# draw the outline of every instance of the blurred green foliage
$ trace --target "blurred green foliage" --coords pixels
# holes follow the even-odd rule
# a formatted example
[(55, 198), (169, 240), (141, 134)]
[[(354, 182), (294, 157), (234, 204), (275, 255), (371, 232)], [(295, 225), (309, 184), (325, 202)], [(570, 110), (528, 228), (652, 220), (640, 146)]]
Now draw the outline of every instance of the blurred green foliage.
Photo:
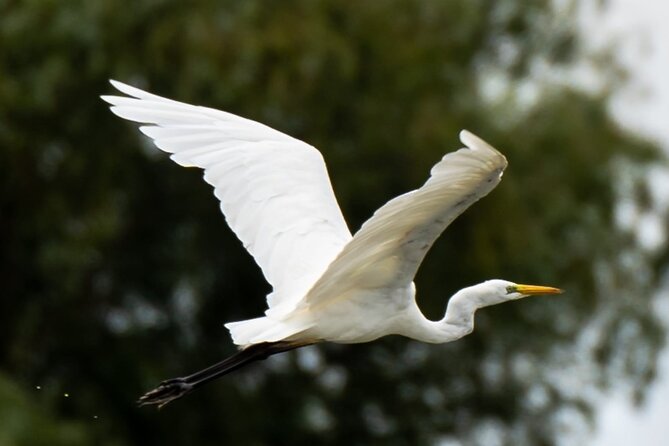
[[(541, 85), (535, 102), (523, 105), (517, 93), (539, 58), (557, 71), (580, 56), (580, 40), (568, 10), (556, 14), (549, 1), (465, 0), (443, 2), (235, 1), (3, 0), (0, 4), (0, 363), (0, 442), (4, 445), (43, 444), (245, 444), (429, 444), (441, 439), (457, 439), (466, 444), (490, 444), (491, 436), (505, 444), (550, 444), (572, 426), (564, 421), (591, 414), (593, 393), (608, 386), (612, 377), (627, 379), (640, 389), (652, 378), (661, 332), (649, 306), (656, 271), (653, 262), (613, 220), (620, 166), (653, 161), (655, 148), (619, 129), (606, 112), (606, 94), (592, 95), (565, 84)], [(275, 358), (216, 383), (158, 412), (134, 407), (136, 397), (162, 379), (196, 370), (234, 351), (222, 322), (260, 315), (269, 286), (220, 216), (215, 198), (197, 171), (178, 168), (140, 137), (135, 128), (116, 119), (97, 96), (111, 91), (106, 79), (115, 78), (182, 101), (215, 107), (261, 121), (321, 148), (341, 206), (353, 231), (387, 199), (420, 185), (443, 153), (458, 148), (457, 131), (468, 127), (505, 152), (511, 164), (500, 187), (456, 221), (431, 251), (417, 279), (419, 302), (430, 317), (441, 317), (448, 296), (460, 287), (494, 277), (565, 287), (569, 292), (558, 298), (507, 304), (480, 312), (475, 333), (456, 343), (432, 347), (393, 337), (369, 345), (319, 347)], [(507, 81), (494, 102), (482, 92), (482, 80), (491, 72), (504, 72)]]
[[(0, 429), (0, 445), (23, 445), (27, 446), (42, 445), (56, 445), (71, 446), (91, 444), (92, 439), (81, 422), (64, 421), (56, 418), (40, 407), (38, 401), (31, 401), (31, 397), (27, 391), (21, 389), (5, 376), (0, 375), (0, 417), (2, 429)], [(37, 394), (42, 389), (34, 389)], [(95, 420), (94, 415), (90, 420)]]

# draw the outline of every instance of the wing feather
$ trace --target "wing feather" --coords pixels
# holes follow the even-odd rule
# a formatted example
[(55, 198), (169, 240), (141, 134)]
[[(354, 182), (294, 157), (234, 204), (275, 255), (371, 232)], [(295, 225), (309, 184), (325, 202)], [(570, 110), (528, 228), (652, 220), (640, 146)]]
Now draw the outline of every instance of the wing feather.
[(171, 154), (171, 158), (180, 165), (204, 168), (204, 179), (214, 187), (214, 193), (230, 226), (256, 260), (274, 289), (268, 300), (269, 307), (293, 308), (351, 238), (350, 234), (334, 196), (322, 156), (314, 147), (262, 124), (219, 110), (182, 103), (151, 94), (116, 81), (111, 81), (112, 85), (128, 97), (102, 96), (115, 114), (128, 120), (148, 124), (140, 127), (141, 132), (150, 137), (158, 148)]
[(431, 175), (427, 182), (420, 188), (397, 197), (378, 209), (354, 236), (310, 291), (305, 302), (310, 308), (326, 304), (339, 296), (347, 296), (349, 290), (382, 288), (395, 289), (411, 283), (422, 260), (436, 239), (454, 219), (475, 202), (490, 192), (499, 182), (507, 163), (505, 157), (484, 141), (467, 131), (461, 131), (461, 140), (467, 147), (446, 155), (431, 170)]

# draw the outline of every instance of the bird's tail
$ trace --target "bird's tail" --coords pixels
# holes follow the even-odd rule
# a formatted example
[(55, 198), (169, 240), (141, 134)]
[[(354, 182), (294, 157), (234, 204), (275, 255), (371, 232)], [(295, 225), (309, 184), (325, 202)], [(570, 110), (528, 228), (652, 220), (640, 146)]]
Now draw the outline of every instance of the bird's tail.
[(245, 348), (250, 345), (266, 343), (274, 343), (288, 338), (309, 328), (312, 324), (307, 320), (294, 319), (289, 321), (276, 319), (266, 316), (237, 322), (231, 322), (224, 325), (229, 331), (233, 341), (238, 346)]
[(148, 392), (138, 399), (139, 406), (150, 405), (156, 405), (160, 408), (170, 402), (183, 396), (206, 383), (229, 373), (253, 362), (263, 360), (272, 355), (301, 347), (312, 344), (314, 342), (305, 342), (280, 341), (255, 344), (250, 345), (218, 363), (186, 377), (175, 378), (164, 381), (156, 388)]

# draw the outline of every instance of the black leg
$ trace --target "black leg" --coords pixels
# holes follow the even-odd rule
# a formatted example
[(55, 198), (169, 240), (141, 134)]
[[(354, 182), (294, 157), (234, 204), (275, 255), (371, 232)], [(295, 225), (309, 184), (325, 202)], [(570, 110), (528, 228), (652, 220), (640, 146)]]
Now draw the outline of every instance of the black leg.
[(251, 345), (220, 362), (188, 376), (171, 379), (161, 382), (159, 386), (140, 397), (138, 401), (139, 406), (150, 405), (156, 405), (160, 408), (172, 401), (177, 399), (189, 393), (195, 389), (211, 381), (234, 371), (258, 360), (263, 360), (272, 355), (301, 347), (312, 344), (282, 341)]

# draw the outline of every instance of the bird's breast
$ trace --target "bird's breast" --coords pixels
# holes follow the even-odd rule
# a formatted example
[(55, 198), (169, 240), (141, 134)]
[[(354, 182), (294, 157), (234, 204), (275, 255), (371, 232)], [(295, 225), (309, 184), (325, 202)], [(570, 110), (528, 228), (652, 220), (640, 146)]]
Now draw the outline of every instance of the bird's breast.
[(393, 328), (397, 326), (397, 321), (405, 315), (408, 308), (414, 304), (413, 287), (405, 287), (400, 289), (386, 289), (364, 290), (353, 293), (340, 299), (333, 300), (331, 304), (320, 307), (314, 315), (315, 321), (312, 331), (314, 336), (325, 341), (341, 343), (359, 343), (368, 342), (383, 336), (396, 333)]

